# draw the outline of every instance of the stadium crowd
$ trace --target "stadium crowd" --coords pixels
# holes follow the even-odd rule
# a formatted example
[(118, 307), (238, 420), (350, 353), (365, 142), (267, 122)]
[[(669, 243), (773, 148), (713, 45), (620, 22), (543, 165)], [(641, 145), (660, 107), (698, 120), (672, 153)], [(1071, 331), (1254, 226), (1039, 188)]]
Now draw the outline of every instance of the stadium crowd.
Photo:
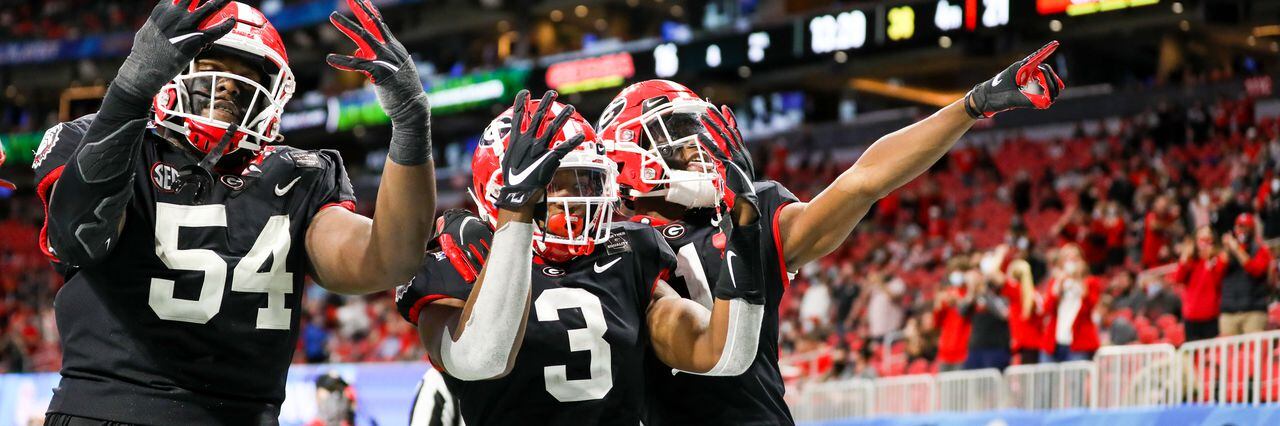
[[(784, 372), (789, 378), (871, 377), (1090, 357), (1101, 345), (1181, 341), (1280, 326), (1280, 311), (1272, 305), (1277, 263), (1260, 242), (1280, 236), (1280, 208), (1280, 132), (1274, 119), (1255, 121), (1252, 100), (1221, 100), (1213, 105), (1165, 106), (1138, 116), (1113, 119), (1098, 125), (1078, 125), (1069, 137), (1036, 139), (1015, 135), (998, 139), (970, 137), (930, 172), (881, 201), (840, 251), (802, 268), (784, 297), (781, 329)], [(61, 281), (35, 244), (44, 214), (35, 199), (16, 199), (0, 207), (0, 269), (11, 272), (0, 276), (0, 372), (55, 371), (60, 363), (52, 306)], [(424, 358), (414, 329), (397, 317), (391, 295), (339, 296), (309, 284), (295, 363), (415, 360)], [(802, 199), (809, 199), (846, 168), (829, 152), (804, 148), (809, 141), (760, 142), (755, 151), (764, 174), (783, 182)], [(1235, 232), (1240, 213), (1251, 213), (1254, 228)]]
[[(1274, 243), (1280, 234), (1280, 143), (1275, 119), (1254, 120), (1253, 101), (1223, 99), (1212, 105), (1169, 106), (1094, 126), (1077, 126), (1069, 137), (1033, 140), (1017, 135), (997, 141), (970, 138), (930, 172), (880, 202), (842, 251), (801, 269), (783, 305), (782, 350), (785, 375), (792, 379), (863, 378), (1090, 358), (1099, 346), (1193, 340), (1280, 327), (1280, 305), (1272, 305), (1277, 281)], [(786, 149), (774, 148), (767, 170), (805, 199), (845, 169), (819, 154), (788, 164)]]

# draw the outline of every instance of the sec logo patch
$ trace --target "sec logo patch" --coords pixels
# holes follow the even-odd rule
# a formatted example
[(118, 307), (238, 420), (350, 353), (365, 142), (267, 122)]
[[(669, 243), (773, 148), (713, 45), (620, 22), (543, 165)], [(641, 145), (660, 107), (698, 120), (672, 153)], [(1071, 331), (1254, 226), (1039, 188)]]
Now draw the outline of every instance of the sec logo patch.
[(680, 224), (673, 224), (663, 228), (662, 233), (667, 239), (675, 239), (679, 238), (685, 234), (686, 230), (684, 226)]
[(170, 165), (160, 162), (156, 162), (151, 169), (151, 178), (155, 187), (161, 191), (169, 193), (176, 192), (179, 174), (177, 169)]

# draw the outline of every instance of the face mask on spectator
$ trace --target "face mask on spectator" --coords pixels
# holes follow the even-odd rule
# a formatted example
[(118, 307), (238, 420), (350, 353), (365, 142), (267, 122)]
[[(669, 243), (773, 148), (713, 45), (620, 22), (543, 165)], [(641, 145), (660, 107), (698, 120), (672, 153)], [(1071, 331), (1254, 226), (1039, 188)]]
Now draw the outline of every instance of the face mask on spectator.
[(1062, 267), (1065, 273), (1069, 275), (1075, 275), (1079, 273), (1081, 269), (1080, 262), (1076, 261), (1068, 261), (1064, 262)]
[(948, 279), (949, 283), (953, 286), (959, 286), (964, 283), (964, 279), (963, 274), (959, 271), (952, 271), (949, 275)]
[(905, 282), (900, 279), (894, 279), (889, 283), (887, 288), (890, 294), (896, 296), (902, 295), (906, 290), (905, 286)]
[(1270, 183), (1270, 188), (1272, 192), (1280, 192), (1280, 178), (1273, 178)]

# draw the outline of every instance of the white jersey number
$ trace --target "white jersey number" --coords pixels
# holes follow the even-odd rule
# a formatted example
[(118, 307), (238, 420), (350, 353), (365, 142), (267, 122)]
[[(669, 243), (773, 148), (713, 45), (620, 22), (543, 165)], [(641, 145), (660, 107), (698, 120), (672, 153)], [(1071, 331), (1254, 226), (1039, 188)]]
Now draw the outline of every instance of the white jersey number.
[[(181, 228), (226, 227), (226, 209), (224, 205), (207, 205), (193, 206), (156, 203), (156, 255), (171, 270), (203, 271), (203, 280), (197, 300), (174, 298), (175, 281), (152, 277), (148, 304), (161, 319), (205, 324), (220, 311), (227, 275), (227, 262), (214, 251), (205, 249), (179, 249), (178, 238)], [(291, 309), (285, 307), (285, 295), (292, 292), (292, 274), (285, 270), (285, 260), (290, 249), (289, 220), (288, 215), (277, 215), (270, 218), (248, 252), (236, 265), (231, 284), (231, 291), (267, 293), (267, 307), (258, 309), (256, 328), (286, 330), (290, 327)], [(267, 272), (259, 272), (269, 259), (271, 264)]]
[(611, 349), (604, 337), (608, 327), (605, 318), (601, 303), (598, 297), (585, 290), (577, 288), (556, 288), (542, 292), (534, 302), (535, 313), (538, 321), (559, 321), (559, 310), (578, 308), (582, 313), (586, 327), (567, 331), (569, 340), (570, 351), (590, 351), (590, 377), (585, 379), (567, 379), (566, 366), (558, 365), (544, 367), (544, 377), (547, 391), (560, 402), (571, 402), (601, 399), (610, 391), (613, 385), (611, 370)]

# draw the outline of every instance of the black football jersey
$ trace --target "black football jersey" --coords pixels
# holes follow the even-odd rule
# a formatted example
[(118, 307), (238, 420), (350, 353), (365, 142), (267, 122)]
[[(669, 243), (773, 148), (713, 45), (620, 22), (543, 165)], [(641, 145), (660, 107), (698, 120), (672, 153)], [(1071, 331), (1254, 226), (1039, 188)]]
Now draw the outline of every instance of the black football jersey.
[[(532, 268), (532, 302), (525, 334), (512, 371), (502, 378), (480, 381), (460, 381), (445, 373), (445, 382), (459, 402), (465, 425), (591, 425), (604, 424), (637, 425), (644, 420), (644, 362), (649, 336), (644, 315), (657, 280), (668, 275), (675, 262), (674, 253), (651, 226), (615, 222), (610, 239), (587, 256), (580, 257), (564, 265), (543, 264), (538, 258)], [(444, 297), (466, 300), (471, 289), (442, 253), (430, 254), (415, 279), (427, 283), (426, 298), (433, 299)]]
[[(192, 154), (149, 131), (135, 161), (132, 196), (118, 242), (103, 263), (80, 269), (62, 267), (68, 280), (55, 298), (55, 312), (63, 350), (62, 377), (49, 406), (51, 412), (137, 424), (275, 424), (285, 395), (285, 378), (297, 341), (304, 277), (309, 267), (304, 242), (306, 228), (319, 210), (335, 205), (353, 209), (354, 196), (339, 155), (330, 151), (306, 151), (283, 146), (268, 146), (239, 174), (217, 173), (199, 203), (178, 192), (178, 169), (199, 161)], [(33, 162), (40, 196), (44, 200), (93, 119), (91, 115), (49, 129)], [(49, 253), (46, 235), (42, 232), (41, 247)]]
[[(740, 376), (724, 377), (703, 376), (674, 371), (653, 356), (649, 356), (647, 373), (650, 417), (649, 425), (769, 425), (794, 424), (793, 419), (783, 399), (784, 387), (778, 365), (778, 310), (781, 297), (789, 284), (789, 277), (782, 257), (777, 218), (780, 208), (798, 199), (776, 181), (755, 182), (760, 205), (762, 228), (760, 246), (764, 263), (766, 305), (756, 358), (752, 366)], [(675, 290), (683, 296), (711, 308), (713, 301), (712, 290), (718, 278), (726, 239), (721, 227), (703, 217), (665, 224), (657, 228), (676, 253), (677, 267), (668, 281)]]

